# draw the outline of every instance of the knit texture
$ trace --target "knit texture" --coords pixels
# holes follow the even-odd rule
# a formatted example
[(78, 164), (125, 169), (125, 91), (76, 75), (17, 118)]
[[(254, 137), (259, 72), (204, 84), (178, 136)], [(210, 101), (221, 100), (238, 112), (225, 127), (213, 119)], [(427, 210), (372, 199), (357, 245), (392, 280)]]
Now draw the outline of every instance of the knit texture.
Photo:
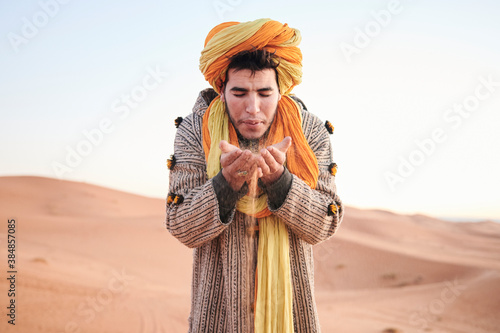
[[(258, 236), (248, 231), (254, 218), (233, 209), (227, 224), (220, 221), (218, 202), (212, 183), (208, 178), (202, 139), (202, 118), (215, 93), (211, 89), (201, 92), (192, 114), (184, 118), (177, 131), (175, 142), (176, 167), (170, 172), (170, 192), (182, 195), (184, 199), (181, 204), (167, 204), (166, 228), (178, 239), (188, 247), (194, 248), (193, 266), (192, 305), (189, 320), (189, 332), (253, 332), (253, 306)], [(289, 194), (281, 206), (270, 211), (284, 222), (289, 236), (290, 269), (293, 289), (293, 320), (294, 332), (320, 332), (319, 324), (314, 297), (314, 274), (312, 245), (332, 237), (343, 217), (343, 206), (336, 192), (334, 178), (327, 168), (332, 162), (332, 153), (329, 135), (321, 120), (301, 108), (303, 133), (318, 162), (319, 172), (317, 183), (314, 190), (294, 174)], [(332, 215), (328, 215), (328, 206), (333, 202), (338, 212)]]

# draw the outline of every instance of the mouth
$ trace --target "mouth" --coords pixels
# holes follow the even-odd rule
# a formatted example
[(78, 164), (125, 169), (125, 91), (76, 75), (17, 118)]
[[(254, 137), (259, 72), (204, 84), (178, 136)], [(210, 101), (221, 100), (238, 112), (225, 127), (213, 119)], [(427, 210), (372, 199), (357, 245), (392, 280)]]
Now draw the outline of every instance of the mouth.
[(262, 120), (254, 119), (256, 120), (251, 119), (247, 119), (247, 120), (242, 121), (242, 123), (248, 126), (259, 126), (257, 125), (263, 124), (263, 122)]

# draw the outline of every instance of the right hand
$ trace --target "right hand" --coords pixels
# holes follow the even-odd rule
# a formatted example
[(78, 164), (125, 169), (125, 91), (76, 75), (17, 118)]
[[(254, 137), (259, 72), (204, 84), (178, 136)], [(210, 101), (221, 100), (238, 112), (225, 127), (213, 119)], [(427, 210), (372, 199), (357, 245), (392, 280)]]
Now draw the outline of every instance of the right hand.
[(254, 155), (251, 151), (247, 150), (243, 151), (237, 147), (228, 143), (227, 141), (223, 140), (218, 144), (222, 152), (220, 160), (222, 168), (222, 173), (225, 179), (234, 191), (240, 191), (245, 182), (249, 184), (254, 179), (259, 179), (262, 175), (262, 171), (258, 166), (259, 155)]

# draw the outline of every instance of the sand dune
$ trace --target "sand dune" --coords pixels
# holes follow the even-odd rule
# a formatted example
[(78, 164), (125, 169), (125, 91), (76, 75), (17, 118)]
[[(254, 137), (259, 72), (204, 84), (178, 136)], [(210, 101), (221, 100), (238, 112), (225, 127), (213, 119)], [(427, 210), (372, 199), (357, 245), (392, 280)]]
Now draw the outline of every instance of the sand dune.
[[(0, 303), (2, 316), (0, 332), (186, 332), (189, 307), (191, 268), (191, 252), (168, 233), (163, 226), (165, 202), (87, 184), (35, 177), (0, 177), (0, 210), (3, 223), (0, 229), (1, 258)], [(500, 332), (500, 224), (491, 222), (471, 223), (450, 223), (422, 215), (408, 216), (377, 210), (362, 210), (347, 206), (344, 223), (333, 238), (315, 247), (316, 295), (323, 332)], [(6, 307), (9, 303), (6, 259), (7, 221), (10, 217), (16, 220), (17, 255), (16, 260), (16, 326), (7, 323)]]

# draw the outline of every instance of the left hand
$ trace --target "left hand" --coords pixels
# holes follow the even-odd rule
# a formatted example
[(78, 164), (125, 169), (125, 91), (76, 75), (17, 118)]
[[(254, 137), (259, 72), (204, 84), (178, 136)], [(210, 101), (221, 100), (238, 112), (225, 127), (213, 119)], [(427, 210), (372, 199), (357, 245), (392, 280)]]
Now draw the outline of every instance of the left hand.
[(261, 179), (264, 184), (268, 185), (273, 183), (278, 180), (284, 171), (284, 165), (286, 158), (286, 153), (290, 146), (291, 146), (292, 138), (287, 136), (280, 142), (261, 150), (260, 153), (261, 157), (258, 161), (258, 165), (261, 171)]

